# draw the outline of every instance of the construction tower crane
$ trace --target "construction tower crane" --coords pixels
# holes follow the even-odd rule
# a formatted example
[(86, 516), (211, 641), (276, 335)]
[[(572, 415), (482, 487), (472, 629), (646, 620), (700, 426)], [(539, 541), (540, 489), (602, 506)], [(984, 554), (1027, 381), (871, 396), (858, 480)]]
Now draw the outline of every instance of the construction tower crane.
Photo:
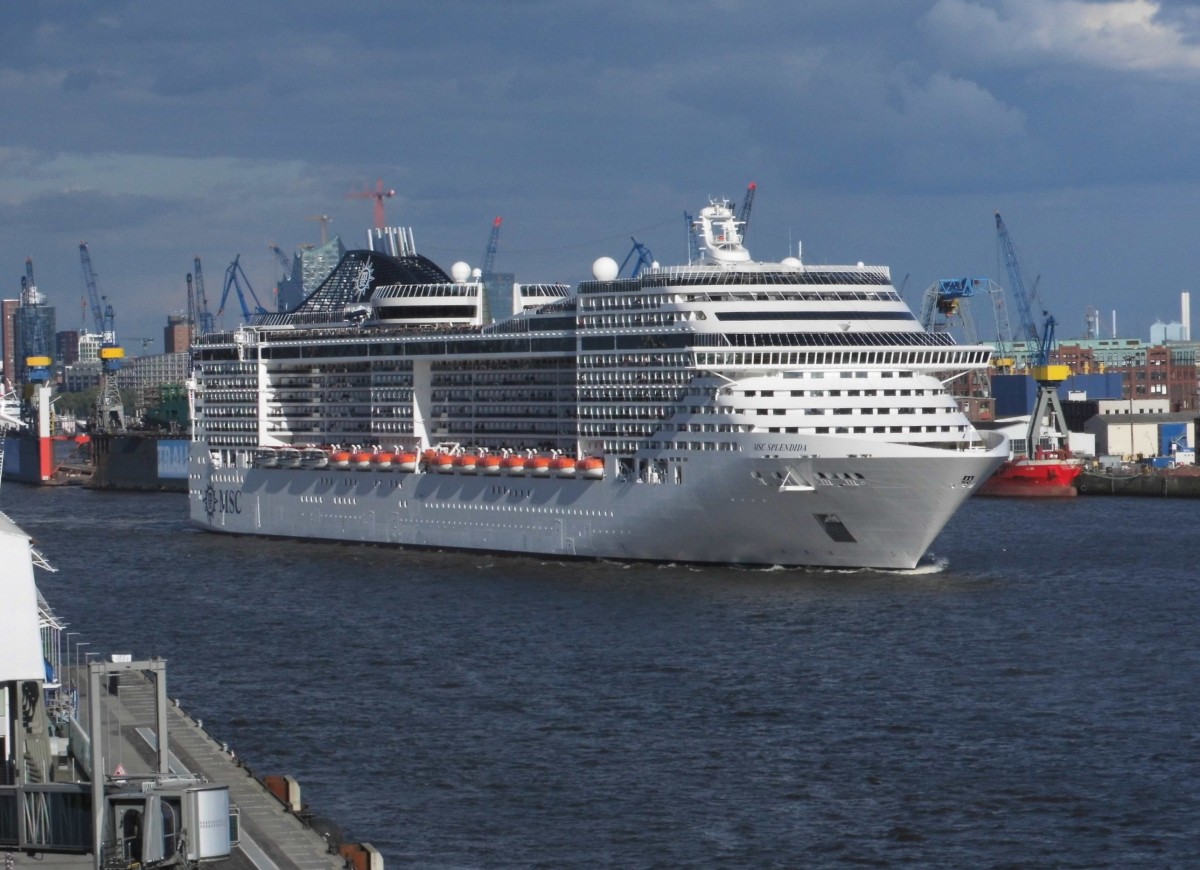
[[(227, 269), (221, 301), (217, 313), (217, 317), (222, 314), (231, 289), (235, 290), (240, 305), (244, 320), (248, 322), (252, 315), (265, 314), (269, 313), (262, 306), (252, 288), (248, 279), (240, 265), (240, 253)], [(252, 313), (246, 300), (247, 294), (253, 301), (255, 306)]]
[(374, 225), (376, 230), (383, 230), (386, 225), (384, 206), (384, 200), (395, 196), (397, 192), (393, 189), (384, 189), (382, 178), (378, 178), (374, 190), (365, 189), (361, 191), (355, 191), (348, 194), (348, 198), (369, 198), (374, 199)]
[(494, 219), (481, 265), (481, 273), (486, 276), (492, 273), (496, 256), (499, 236), (502, 222), (502, 218), (498, 216)]
[(649, 268), (653, 266), (653, 259), (650, 250), (643, 244), (638, 242), (635, 238), (631, 237), (632, 247), (622, 262), (617, 275), (624, 272), (626, 267), (633, 258), (637, 256), (632, 272), (627, 277), (631, 279), (637, 278), (643, 268)]
[[(1039, 448), (1062, 449), (1068, 437), (1065, 417), (1057, 391), (1060, 384), (1070, 376), (1070, 369), (1067, 365), (1054, 364), (1050, 362), (1055, 343), (1055, 319), (1040, 305), (1035, 286), (1033, 295), (1026, 291), (1013, 241), (998, 210), (995, 215), (998, 242), (1009, 278), (1010, 290), (1016, 300), (1026, 338), (1034, 349), (1030, 373), (1039, 387), (1037, 402), (1027, 433), (1027, 448), (1031, 454)], [(1036, 302), (1044, 319), (1040, 332), (1033, 313)]]
[(209, 311), (206, 296), (202, 270), (201, 260), (199, 256), (194, 256), (194, 263), (196, 325), (197, 333), (203, 335), (215, 332), (215, 319), (213, 314)]
[(306, 220), (316, 221), (320, 222), (321, 244), (323, 246), (328, 242), (328, 225), (332, 219), (329, 215), (318, 215), (308, 216)]
[(738, 220), (742, 222), (741, 230), (742, 240), (744, 243), (749, 224), (749, 220), (756, 190), (756, 182), (751, 182), (748, 186), (747, 190), (738, 214)]

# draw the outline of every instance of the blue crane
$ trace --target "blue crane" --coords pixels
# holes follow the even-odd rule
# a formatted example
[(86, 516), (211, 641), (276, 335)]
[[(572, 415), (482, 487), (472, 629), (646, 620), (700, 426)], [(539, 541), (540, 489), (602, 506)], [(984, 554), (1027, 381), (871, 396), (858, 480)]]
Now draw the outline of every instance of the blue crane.
[[(1036, 293), (1036, 283), (1032, 294), (1026, 292), (1013, 242), (998, 210), (995, 215), (998, 240), (1009, 278), (1010, 290), (1016, 299), (1026, 339), (1033, 346), (1031, 373), (1038, 386), (1037, 406), (1031, 416), (1027, 436), (1027, 452), (1032, 455), (1044, 447), (1060, 451), (1068, 437), (1065, 416), (1058, 395), (1058, 386), (1070, 376), (1069, 366), (1049, 362), (1055, 346), (1055, 320), (1041, 305)], [(1033, 314), (1035, 302), (1045, 320), (1040, 331)], [(1048, 440), (1044, 434), (1047, 428), (1051, 431)]]
[(1014, 245), (1001, 216), (997, 210), (995, 218), (999, 244), (1009, 278), (1010, 290), (1016, 300), (1027, 342), (1034, 348), (1033, 366), (1048, 366), (1051, 353), (1055, 346), (1055, 319), (1043, 308), (1040, 313), (1045, 319), (1040, 329), (1034, 317), (1034, 306), (1041, 308), (1037, 292), (1037, 281), (1031, 293), (1026, 291)]
[(497, 251), (498, 241), (502, 222), (502, 218), (497, 216), (494, 220), (485, 251), (481, 267), (481, 274), (485, 276), (492, 274)]
[(742, 222), (741, 232), (743, 244), (744, 243), (748, 228), (751, 211), (756, 190), (756, 182), (751, 182), (748, 186), (747, 190), (738, 214), (738, 220)]
[(206, 296), (200, 256), (194, 256), (195, 298), (195, 319), (199, 334), (204, 335), (215, 331), (214, 315), (209, 311)]
[[(218, 317), (222, 314), (231, 289), (235, 290), (240, 305), (244, 320), (248, 321), (252, 315), (268, 314), (267, 310), (262, 306), (252, 288), (248, 279), (240, 265), (240, 253), (226, 270), (226, 276), (220, 304), (217, 313)], [(254, 306), (253, 313), (250, 309), (246, 299), (247, 294), (253, 300)]]
[[(88, 293), (94, 324), (97, 334), (103, 336), (107, 335), (105, 330), (106, 316), (101, 303), (102, 298), (99, 293), (97, 280), (92, 265), (89, 251), (86, 242), (81, 242), (79, 246), (81, 262), (85, 284)], [(109, 305), (108, 320), (111, 324), (111, 306)]]
[(653, 258), (649, 249), (631, 236), (632, 247), (621, 264), (618, 274), (623, 273), (633, 257), (637, 255), (632, 271), (627, 277), (631, 279), (638, 277), (643, 268), (649, 268), (653, 266)]

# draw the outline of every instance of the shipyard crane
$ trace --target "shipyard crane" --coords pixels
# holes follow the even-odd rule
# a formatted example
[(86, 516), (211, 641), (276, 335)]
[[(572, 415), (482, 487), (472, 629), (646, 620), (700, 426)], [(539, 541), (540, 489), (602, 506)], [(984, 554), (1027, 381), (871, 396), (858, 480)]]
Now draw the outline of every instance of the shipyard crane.
[(741, 232), (743, 243), (747, 234), (750, 216), (756, 190), (756, 182), (751, 182), (748, 187), (737, 217), (741, 224)]
[(199, 256), (194, 256), (195, 301), (196, 313), (196, 326), (198, 334), (205, 335), (215, 331), (215, 319), (213, 314), (209, 311), (206, 296), (202, 270), (201, 260)]
[(105, 332), (106, 317), (101, 305), (101, 296), (98, 289), (98, 284), (86, 242), (81, 242), (79, 248), (85, 286), (87, 291), (96, 332), (102, 336), (105, 341), (114, 339)]
[(107, 431), (124, 428), (124, 410), (116, 379), (125, 351), (116, 343), (114, 312), (106, 297), (99, 293), (98, 282), (86, 243), (81, 241), (79, 248), (84, 279), (90, 301), (96, 331), (101, 337), (99, 360), (101, 364), (100, 391), (94, 411), (93, 424), (98, 430)]
[(367, 198), (374, 199), (374, 224), (376, 230), (383, 230), (386, 225), (384, 206), (384, 200), (395, 196), (397, 192), (393, 189), (384, 189), (382, 178), (378, 178), (374, 190), (365, 189), (361, 191), (354, 191), (348, 194), (348, 198)]
[(1042, 446), (1044, 426), (1050, 430), (1050, 449), (1060, 449), (1068, 438), (1065, 417), (1058, 395), (1058, 386), (1070, 376), (1069, 366), (1050, 363), (1055, 343), (1055, 319), (1044, 309), (1040, 309), (1044, 320), (1040, 331), (1033, 314), (1035, 302), (1041, 308), (1035, 285), (1033, 294), (1027, 293), (1012, 238), (998, 210), (995, 215), (998, 242), (1009, 278), (1010, 291), (1016, 299), (1026, 340), (1033, 349), (1031, 373), (1038, 386), (1037, 402), (1027, 433), (1027, 449), (1031, 454)]
[(285, 282), (290, 280), (292, 275), (292, 264), (287, 256), (278, 245), (272, 243), (269, 247), (274, 254), (282, 269), (282, 277), (281, 281)]
[[(226, 270), (226, 276), (220, 304), (217, 313), (217, 317), (222, 314), (231, 289), (235, 290), (245, 322), (253, 315), (267, 314), (254, 292), (246, 275), (240, 264), (240, 253)], [(255, 307), (252, 312), (246, 299), (247, 294), (252, 299)]]
[(618, 272), (618, 276), (625, 271), (626, 267), (635, 256), (637, 257), (631, 273), (627, 277), (631, 279), (637, 278), (643, 268), (649, 268), (653, 266), (653, 259), (650, 250), (631, 236), (632, 248), (622, 262)]
[(494, 219), (481, 265), (481, 274), (485, 276), (491, 274), (493, 269), (496, 256), (499, 236), (502, 222), (502, 218), (498, 216)]

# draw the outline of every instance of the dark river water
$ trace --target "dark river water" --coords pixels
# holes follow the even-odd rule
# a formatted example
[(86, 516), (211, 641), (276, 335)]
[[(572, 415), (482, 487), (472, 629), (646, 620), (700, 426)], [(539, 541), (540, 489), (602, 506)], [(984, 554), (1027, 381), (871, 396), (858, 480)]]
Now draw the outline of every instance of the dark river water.
[(184, 497), (3, 485), (0, 507), (33, 536), (58, 573), (39, 572), (39, 584), (54, 609), (97, 650), (167, 658), (169, 692), (259, 773), (292, 774), (311, 809), (382, 851), (389, 868), (614, 867), (1200, 867), (1200, 599), (1194, 502), (1091, 497), (1062, 503), (973, 499), (935, 543), (931, 568), (903, 573), (761, 570), (584, 563), (221, 537), (187, 527)]

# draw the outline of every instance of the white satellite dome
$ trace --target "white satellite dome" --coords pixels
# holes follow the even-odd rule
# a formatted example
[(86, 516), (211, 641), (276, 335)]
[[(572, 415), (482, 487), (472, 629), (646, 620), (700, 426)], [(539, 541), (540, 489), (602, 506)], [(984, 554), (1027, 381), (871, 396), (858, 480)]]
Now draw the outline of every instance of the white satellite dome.
[(617, 263), (613, 258), (605, 256), (594, 261), (592, 268), (593, 277), (598, 281), (612, 281), (616, 279), (619, 273), (619, 267)]
[(482, 269), (477, 267), (471, 270), (471, 276), (477, 280), (481, 278), (482, 274)]
[(781, 260), (781, 265), (790, 268), (800, 268), (802, 264), (799, 258), (789, 256)]
[(471, 274), (471, 268), (465, 261), (457, 261), (451, 267), (451, 276), (456, 283), (463, 283), (467, 281)]

